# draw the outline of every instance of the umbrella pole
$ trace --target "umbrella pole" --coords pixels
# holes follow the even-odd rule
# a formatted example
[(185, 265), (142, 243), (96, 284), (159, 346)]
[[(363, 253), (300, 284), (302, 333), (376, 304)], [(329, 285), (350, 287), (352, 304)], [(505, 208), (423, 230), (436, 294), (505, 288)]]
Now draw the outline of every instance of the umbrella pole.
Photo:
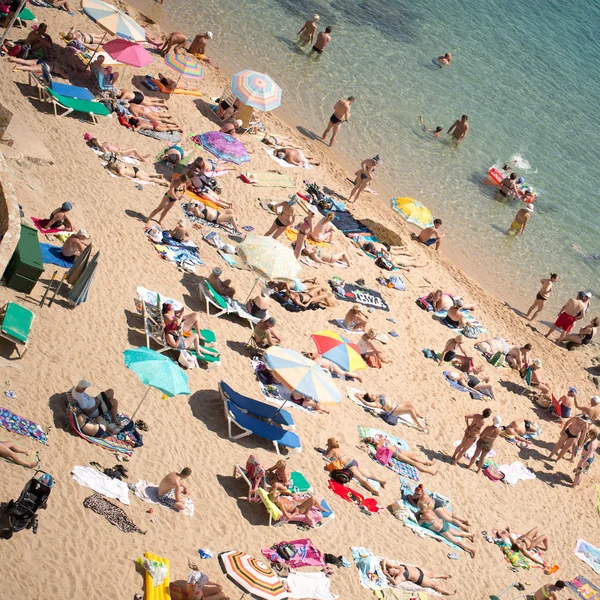
[(253, 286), (248, 295), (248, 296), (245, 301), (244, 304), (247, 304), (260, 278), (260, 275), (255, 281)]
[(146, 391), (144, 395), (136, 408), (133, 414), (131, 415), (130, 419), (132, 422), (136, 414), (146, 398), (150, 390), (150, 386), (148, 386)]
[(107, 34), (107, 32), (105, 32), (101, 41), (96, 47), (90, 59), (86, 64), (86, 68), (90, 65), (93, 60), (99, 49), (102, 45)]
[(274, 423), (273, 422), (283, 409), (287, 403), (287, 401), (286, 399), (283, 403), (277, 410), (271, 419), (267, 422), (270, 424)]
[(25, 6), (27, 0), (21, 0), (18, 8), (13, 15), (5, 30), (5, 31), (0, 40), (0, 47), (4, 44), (9, 32), (13, 26), (19, 16), (19, 15)]
[(169, 94), (169, 101), (174, 93), (175, 89), (177, 89), (178, 85), (182, 75), (181, 76), (181, 72), (180, 74), (174, 88), (173, 88)]

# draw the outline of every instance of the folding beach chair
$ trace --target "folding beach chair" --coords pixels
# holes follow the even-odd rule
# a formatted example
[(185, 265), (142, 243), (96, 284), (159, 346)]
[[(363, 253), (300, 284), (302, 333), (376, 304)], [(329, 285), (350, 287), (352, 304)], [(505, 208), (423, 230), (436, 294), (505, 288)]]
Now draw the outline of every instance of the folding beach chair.
[[(53, 104), (55, 117), (63, 117), (73, 112), (78, 112), (88, 114), (94, 124), (98, 124), (97, 116), (112, 116), (109, 110), (102, 103), (88, 100), (84, 100), (73, 98), (69, 98), (55, 92), (51, 88), (46, 88), (48, 94), (47, 99)], [(58, 107), (65, 109), (64, 113), (60, 115), (58, 113)]]
[(104, 75), (101, 70), (96, 67), (92, 65), (91, 70), (94, 82), (97, 88), (101, 91), (111, 91), (115, 88), (111, 84), (107, 83), (106, 79)]
[[(267, 491), (260, 487), (257, 491), (258, 496), (265, 507), (269, 516), (269, 526), (278, 526), (285, 523), (307, 523), (307, 518), (303, 515), (297, 515), (293, 517), (288, 521), (283, 518), (283, 513), (271, 500)], [(324, 498), (320, 502), (322, 514), (321, 527), (333, 519), (335, 514)]]
[(254, 329), (254, 325), (260, 321), (260, 319), (252, 316), (242, 304), (234, 300), (225, 298), (216, 292), (207, 280), (201, 280), (198, 286), (198, 292), (200, 300), (204, 300), (206, 308), (207, 315), (210, 315), (210, 306), (214, 307), (218, 312), (212, 315), (218, 317), (225, 315), (235, 315), (247, 321), (252, 329)]
[[(20, 359), (26, 354), (27, 350), (28, 338), (35, 315), (28, 309), (13, 302), (9, 301), (4, 305), (0, 319), (0, 337), (4, 338), (14, 343)], [(19, 350), (19, 346), (23, 347), (22, 351)]]

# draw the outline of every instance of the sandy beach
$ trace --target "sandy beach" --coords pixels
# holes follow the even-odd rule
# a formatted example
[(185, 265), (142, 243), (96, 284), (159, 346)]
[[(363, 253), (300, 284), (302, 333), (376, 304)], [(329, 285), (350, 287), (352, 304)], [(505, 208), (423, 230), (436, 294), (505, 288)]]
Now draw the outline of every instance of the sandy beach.
[[(42, 468), (57, 480), (46, 510), (41, 512), (38, 535), (25, 531), (0, 544), (0, 558), (6, 566), (3, 587), (5, 598), (89, 599), (130, 598), (142, 591), (143, 580), (133, 562), (146, 551), (171, 559), (171, 581), (186, 579), (190, 559), (235, 598), (241, 594), (221, 573), (216, 559), (200, 561), (197, 549), (242, 550), (256, 556), (276, 542), (309, 536), (319, 550), (350, 558), (350, 546), (365, 546), (379, 555), (452, 574), (448, 587), (458, 589), (456, 599), (487, 598), (519, 579), (530, 593), (559, 577), (567, 581), (580, 573), (597, 582), (598, 576), (572, 554), (578, 537), (600, 547), (600, 526), (594, 481), (598, 481), (597, 464), (576, 491), (566, 486), (574, 466), (564, 460), (550, 470), (542, 458), (558, 439), (559, 425), (551, 421), (521, 393), (519, 373), (486, 365), (485, 372), (497, 386), (496, 402), (476, 401), (448, 386), (441, 368), (422, 354), (424, 347), (440, 351), (453, 333), (415, 305), (417, 297), (439, 288), (475, 303), (475, 316), (490, 332), (517, 344), (531, 342), (557, 397), (575, 385), (584, 404), (598, 391), (587, 375), (598, 346), (570, 352), (556, 346), (451, 264), (450, 255), (439, 255), (410, 241), (410, 230), (390, 208), (387, 198), (364, 195), (349, 209), (387, 243), (404, 242), (430, 266), (406, 274), (406, 293), (380, 286), (375, 279), (384, 274), (339, 231), (334, 246), (350, 253), (351, 268), (304, 267), (301, 275), (325, 281), (335, 275), (351, 283), (362, 277), (368, 288), (379, 291), (392, 310), (371, 312), (369, 322), (379, 333), (398, 332), (382, 350), (394, 361), (380, 369), (363, 370), (364, 384), (335, 380), (345, 398), (325, 416), (292, 410), (303, 453), (287, 455), (290, 468), (300, 470), (336, 512), (334, 522), (306, 533), (292, 524), (269, 529), (263, 505), (248, 503), (245, 483), (232, 477), (233, 469), (254, 453), (265, 467), (278, 460), (272, 446), (253, 436), (230, 442), (217, 388), (219, 380), (256, 399), (262, 398), (245, 347), (251, 332), (245, 322), (232, 318), (207, 316), (197, 294), (198, 280), (217, 266), (234, 281), (243, 301), (255, 282), (251, 272), (231, 269), (200, 236), (209, 230), (190, 229), (205, 264), (192, 276), (161, 259), (143, 232), (145, 218), (158, 204), (165, 190), (155, 185), (137, 189), (134, 180), (111, 178), (83, 139), (84, 133), (155, 156), (167, 146), (121, 127), (115, 116), (92, 126), (85, 118), (56, 118), (27, 83), (27, 73), (15, 72), (5, 58), (0, 60), (0, 102), (24, 120), (56, 159), (54, 165), (7, 163), (25, 216), (44, 218), (65, 200), (73, 202), (72, 220), (91, 234), (94, 251), (100, 250), (100, 261), (87, 303), (71, 310), (61, 295), (51, 308), (36, 306), (55, 267), (49, 264), (30, 297), (1, 287), (0, 300), (16, 300), (36, 313), (27, 356), (17, 361), (11, 343), (0, 341), (4, 391), (15, 390), (16, 398), (4, 398), (3, 406), (50, 429), (47, 446), (1, 429), (0, 438), (40, 452)], [(127, 466), (130, 481), (158, 482), (166, 473), (191, 466), (190, 492), (196, 506), (193, 519), (158, 506), (153, 513), (132, 494), (125, 512), (147, 535), (125, 534), (81, 504), (92, 492), (72, 481), (72, 467), (97, 461), (105, 468), (117, 464), (115, 455), (64, 430), (66, 392), (82, 377), (92, 382), (92, 393), (112, 387), (124, 413), (131, 414), (146, 390), (136, 376), (123, 365), (123, 350), (144, 345), (143, 324), (133, 302), (139, 285), (183, 301), (189, 311), (199, 311), (205, 327), (214, 330), (222, 357), (220, 368), (188, 370), (191, 395), (162, 400), (159, 392), (151, 391), (139, 415), (150, 426)], [(333, 435), (362, 466), (388, 481), (378, 502), (386, 508), (400, 497), (400, 479), (358, 450), (358, 425), (381, 429), (405, 440), (412, 451), (434, 460), (440, 473), (420, 476), (427, 488), (449, 497), (456, 512), (472, 521), (477, 557), (448, 560), (449, 546), (415, 535), (387, 511), (369, 517), (328, 491), (323, 459), (315, 450)], [(238, 174), (278, 170), (292, 179), (298, 191), (304, 191), (303, 180), (308, 178), (346, 197), (350, 193), (349, 174), (331, 159), (331, 153), (321, 142), (298, 135), (296, 130), (267, 113), (259, 116), (269, 133), (291, 137), (322, 165), (309, 170), (280, 168), (268, 157), (256, 135), (240, 136), (252, 160), (219, 178), (223, 198), (233, 201), (240, 225), (251, 225), (259, 235), (268, 229), (274, 217), (260, 208), (258, 199), (283, 201), (294, 189), (257, 188), (240, 181)], [(449, 464), (454, 442), (462, 437), (465, 416), (489, 407), (507, 423), (519, 417), (535, 420), (543, 431), (530, 450), (521, 450), (500, 438), (495, 445), (498, 465), (520, 460), (537, 478), (510, 486)], [(545, 558), (561, 569), (548, 577), (539, 569), (512, 573), (500, 550), (479, 534), (509, 525), (520, 533), (538, 525), (551, 539)], [(309, 334), (332, 327), (333, 319), (343, 317), (352, 304), (341, 302), (334, 308), (291, 314), (275, 304), (271, 310), (285, 346), (304, 352), (314, 348)], [(226, 74), (207, 66), (200, 84), (202, 98), (175, 95), (167, 101), (171, 112), (184, 125), (185, 135), (219, 129), (205, 105), (226, 86)], [(401, 425), (391, 427), (347, 399), (345, 386), (353, 386), (400, 401), (411, 400), (428, 420), (429, 435)], [(87, 17), (36, 7), (34, 11), (58, 44), (58, 32), (73, 26), (84, 31), (100, 32)], [(356, 568), (335, 569), (330, 590), (343, 599), (370, 598), (372, 593), (360, 586)], [(1, 503), (17, 497), (32, 472), (0, 461)], [(151, 94), (139, 84), (141, 71), (128, 67), (121, 70), (130, 87)], [(154, 75), (166, 68), (159, 56), (145, 71)], [(166, 221), (172, 228), (183, 213), (176, 206)], [(88, 85), (88, 73), (73, 76), (73, 85)], [(146, 27), (144, 18), (131, 9), (130, 15)], [(156, 25), (147, 25), (148, 34), (160, 36)], [(481, 362), (471, 339), (465, 344)], [(552, 321), (555, 315), (546, 310), (541, 320)], [(183, 148), (192, 150), (192, 143), (184, 137)], [(538, 322), (534, 326), (544, 334), (548, 328)], [(141, 166), (153, 172), (153, 161)], [(366, 494), (355, 481), (350, 486)], [(21, 36), (17, 29), (8, 38)]]

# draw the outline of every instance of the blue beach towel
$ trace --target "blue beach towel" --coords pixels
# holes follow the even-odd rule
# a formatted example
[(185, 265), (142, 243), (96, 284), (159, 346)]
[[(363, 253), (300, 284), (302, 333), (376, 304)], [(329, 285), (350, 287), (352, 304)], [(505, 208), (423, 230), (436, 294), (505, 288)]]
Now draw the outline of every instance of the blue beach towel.
[(70, 269), (73, 265), (75, 257), (70, 261), (64, 258), (61, 254), (61, 247), (52, 246), (52, 245), (44, 243), (40, 243), (40, 246), (42, 258), (44, 264), (52, 264), (64, 268)]
[(381, 567), (381, 561), (373, 554), (371, 550), (363, 547), (352, 547), (351, 549), (354, 562), (358, 570), (360, 582), (362, 586), (368, 589), (376, 591), (389, 588), (389, 583)]

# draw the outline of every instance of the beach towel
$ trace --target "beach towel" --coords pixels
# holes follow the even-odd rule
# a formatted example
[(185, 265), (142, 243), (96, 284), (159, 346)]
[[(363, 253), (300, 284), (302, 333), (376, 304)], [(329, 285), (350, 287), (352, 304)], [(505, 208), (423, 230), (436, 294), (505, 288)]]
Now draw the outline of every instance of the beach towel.
[(70, 269), (73, 265), (76, 257), (71, 260), (64, 258), (61, 253), (61, 247), (53, 246), (46, 243), (39, 243), (40, 247), (42, 258), (44, 264), (52, 264), (64, 268)]
[(400, 449), (408, 451), (409, 449), (408, 445), (405, 441), (379, 429), (369, 427), (357, 426), (358, 435), (362, 439), (366, 437), (373, 437), (380, 436), (384, 437)]
[(337, 495), (345, 500), (354, 504), (360, 508), (364, 508), (373, 514), (377, 514), (383, 511), (383, 507), (379, 506), (375, 498), (365, 498), (363, 495), (349, 487), (339, 483), (329, 478), (328, 483), (328, 488)]
[(137, 301), (138, 299), (145, 302), (151, 306), (157, 307), (158, 297), (160, 295), (161, 304), (168, 303), (172, 305), (174, 311), (179, 311), (185, 306), (180, 302), (171, 298), (164, 294), (154, 291), (149, 290), (139, 285), (136, 289), (137, 296), (136, 301), (136, 308), (139, 313), (142, 313), (141, 304)]
[(570, 581), (566, 582), (567, 587), (577, 594), (582, 600), (600, 600), (600, 588), (583, 576), (580, 575)]
[(532, 480), (536, 478), (533, 472), (528, 469), (519, 461), (516, 461), (509, 465), (502, 465), (498, 466), (498, 470), (504, 474), (503, 482), (513, 486), (521, 480)]
[(282, 174), (275, 172), (260, 172), (258, 173), (249, 173), (243, 174), (248, 181), (257, 187), (271, 187), (292, 188), (296, 187), (287, 175)]
[(360, 583), (365, 588), (375, 591), (390, 588), (388, 580), (383, 571), (380, 559), (374, 555), (371, 550), (363, 547), (352, 547), (351, 550), (354, 562), (358, 570)]
[[(543, 569), (543, 566), (525, 557), (520, 551), (516, 551), (512, 549), (512, 543), (507, 544), (504, 540), (500, 538), (498, 532), (492, 529), (492, 533), (494, 537), (494, 543), (500, 548), (504, 555), (505, 560), (513, 566), (516, 569), (530, 570), (534, 568)], [(530, 553), (538, 559), (543, 561), (543, 558), (539, 552), (530, 549)], [(522, 534), (516, 533), (514, 534), (518, 536)]]
[(333, 291), (336, 298), (346, 301), (360, 304), (388, 312), (390, 311), (389, 305), (385, 301), (379, 292), (368, 289), (365, 289), (353, 284), (347, 283), (340, 285), (337, 282), (331, 281), (329, 283)]
[(126, 505), (130, 504), (127, 484), (121, 480), (112, 478), (92, 467), (75, 466), (72, 471), (72, 478), (81, 485), (88, 487), (102, 495), (109, 498), (117, 499), (122, 503)]
[[(289, 240), (293, 242), (297, 240), (298, 231), (294, 228), (288, 226), (284, 233)], [(320, 247), (324, 248), (329, 247), (329, 244), (325, 242), (317, 242), (309, 238), (306, 238), (305, 243), (313, 246)]]
[(220, 250), (216, 251), (221, 257), (230, 267), (241, 270), (250, 270), (244, 261), (239, 257), (235, 255), (228, 254)]
[[(362, 396), (365, 392), (359, 389), (351, 387), (346, 388), (348, 398), (366, 411), (374, 415), (378, 416), (386, 412), (380, 408), (372, 408), (365, 406), (357, 396)], [(398, 421), (404, 425), (418, 429), (418, 427), (410, 415), (398, 415)]]
[(600, 575), (600, 550), (589, 543), (582, 539), (578, 539), (576, 545), (574, 552), (577, 557), (588, 565), (596, 573)]
[(363, 331), (365, 330), (361, 330), (353, 331), (347, 328), (344, 322), (344, 319), (335, 319), (335, 324), (339, 327), (343, 329), (347, 334), (356, 335), (361, 335), (366, 332)]
[(300, 166), (295, 165), (291, 164), (286, 161), (275, 156), (276, 149), (264, 148), (263, 149), (270, 157), (273, 160), (280, 166), (286, 168), (299, 168), (312, 169), (313, 165), (306, 163), (304, 165)]
[[(389, 589), (382, 590), (375, 592), (375, 596), (380, 600), (427, 600), (427, 593), (419, 591), (408, 591), (401, 589), (387, 588)], [(427, 590), (432, 594), (439, 595), (432, 590)]]
[[(285, 564), (294, 569), (307, 566), (320, 567), (326, 566), (326, 563), (321, 552), (314, 547), (310, 539), (304, 538), (299, 540), (289, 541), (284, 541), (277, 543), (270, 548), (260, 550), (262, 553), (270, 562), (280, 563)], [(286, 560), (277, 553), (277, 548), (283, 544), (293, 546), (295, 553), (291, 559)]]
[(9, 431), (14, 433), (28, 437), (47, 445), (47, 433), (43, 430), (41, 426), (36, 423), (18, 415), (6, 408), (0, 408), (0, 426)]
[(199, 202), (210, 208), (217, 210), (222, 210), (222, 207), (221, 207), (211, 200), (199, 195), (188, 189), (185, 194), (187, 196), (197, 202)]
[(287, 591), (287, 597), (301, 599), (310, 598), (316, 600), (335, 600), (339, 597), (330, 592), (330, 579), (322, 572), (313, 572), (305, 573), (296, 572), (290, 574), (283, 582)]
[(356, 233), (368, 233), (377, 239), (375, 235), (369, 229), (369, 228), (359, 221), (348, 211), (335, 211), (335, 217), (333, 223), (336, 227), (346, 235)]
[(98, 493), (94, 493), (83, 501), (83, 506), (100, 515), (105, 517), (107, 521), (125, 533), (139, 533), (145, 535), (146, 532), (140, 529), (132, 520), (128, 518), (125, 512), (119, 507)]
[(415, 467), (406, 463), (400, 461), (395, 458), (386, 456), (387, 461), (382, 461), (377, 455), (375, 450), (372, 446), (368, 446), (369, 450), (368, 454), (372, 460), (394, 472), (402, 477), (406, 477), (415, 481), (419, 481), (419, 474)]
[(155, 139), (164, 141), (172, 145), (181, 142), (181, 135), (178, 131), (159, 132), (152, 130), (141, 129), (136, 133)]
[(132, 440), (129, 439), (123, 435), (124, 439), (119, 439), (118, 437), (111, 435), (100, 438), (89, 436), (83, 433), (80, 428), (74, 412), (72, 410), (68, 410), (68, 419), (70, 426), (77, 435), (89, 443), (98, 445), (112, 452), (119, 452), (131, 456), (135, 446)]
[[(477, 329), (480, 334), (484, 334), (487, 333), (487, 329), (476, 319), (471, 314), (467, 309), (461, 309), (459, 312), (462, 314), (466, 323)], [(439, 311), (433, 314), (439, 321), (441, 323), (452, 330), (460, 333), (464, 332), (462, 327), (455, 327), (449, 323), (446, 319), (447, 315), (447, 311)]]
[(469, 393), (472, 399), (485, 399), (489, 398), (489, 395), (468, 389), (457, 382), (450, 378), (450, 372), (444, 370), (443, 375), (449, 385), (458, 391), (463, 392)]
[(45, 228), (49, 222), (49, 219), (41, 219), (34, 217), (30, 217), (30, 218), (34, 225), (41, 233), (46, 234), (53, 234), (60, 233), (64, 234), (66, 233), (71, 234), (75, 232), (66, 232), (61, 229), (47, 229)]
[[(168, 508), (172, 508), (175, 501), (175, 490), (173, 489), (164, 497), (159, 497), (158, 492), (158, 485), (140, 479), (135, 485), (134, 494), (141, 500), (147, 503), (160, 505)], [(186, 501), (184, 510), (179, 512), (189, 517), (194, 517), (194, 505), (193, 501), (190, 497), (186, 497)]]
[(228, 224), (218, 224), (213, 222), (207, 221), (201, 218), (190, 212), (191, 207), (189, 203), (182, 203), (181, 208), (183, 212), (185, 217), (192, 223), (204, 226), (216, 228), (220, 228), (230, 233), (234, 232), (232, 225)]

